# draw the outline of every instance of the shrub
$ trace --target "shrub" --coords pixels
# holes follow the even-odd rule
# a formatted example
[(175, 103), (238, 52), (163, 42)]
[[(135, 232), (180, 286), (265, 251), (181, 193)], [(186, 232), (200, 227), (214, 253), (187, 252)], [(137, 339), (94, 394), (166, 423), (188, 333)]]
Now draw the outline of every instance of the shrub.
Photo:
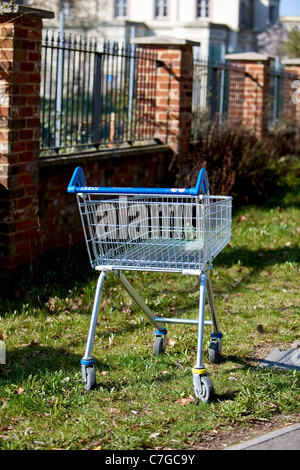
[(184, 161), (178, 165), (178, 175), (184, 186), (194, 186), (199, 172), (202, 167), (206, 168), (209, 176), (211, 194), (233, 195), (238, 202), (253, 202), (273, 196), (279, 186), (280, 179), (284, 178), (300, 153), (300, 141), (298, 133), (288, 133), (284, 130), (278, 130), (273, 134), (261, 139), (257, 138), (252, 132), (244, 128), (219, 130), (215, 127), (208, 133), (202, 135), (197, 143), (192, 146)]

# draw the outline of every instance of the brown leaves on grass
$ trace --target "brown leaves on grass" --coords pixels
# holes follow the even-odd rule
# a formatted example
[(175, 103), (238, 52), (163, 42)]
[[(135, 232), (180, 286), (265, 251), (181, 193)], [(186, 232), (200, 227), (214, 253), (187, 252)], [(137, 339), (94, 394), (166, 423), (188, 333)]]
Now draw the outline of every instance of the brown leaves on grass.
[(53, 297), (49, 297), (48, 302), (48, 308), (51, 313), (67, 313), (80, 309), (82, 305), (82, 300), (83, 294), (80, 295), (80, 296), (74, 299), (70, 298), (65, 299), (61, 299), (57, 296)]
[(195, 403), (195, 401), (196, 401), (194, 397), (190, 395), (190, 396), (186, 398), (184, 397), (180, 398), (177, 400), (176, 401), (177, 404), (182, 405), (187, 405), (191, 403)]

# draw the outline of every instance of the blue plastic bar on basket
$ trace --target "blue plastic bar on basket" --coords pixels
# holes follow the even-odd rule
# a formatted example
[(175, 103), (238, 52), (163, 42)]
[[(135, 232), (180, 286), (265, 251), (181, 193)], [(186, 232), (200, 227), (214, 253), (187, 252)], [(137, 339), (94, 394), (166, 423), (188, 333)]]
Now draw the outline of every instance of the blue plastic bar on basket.
[(68, 193), (85, 193), (112, 194), (135, 195), (173, 195), (177, 194), (195, 196), (199, 196), (202, 188), (203, 194), (209, 193), (209, 183), (207, 173), (204, 168), (200, 170), (196, 185), (194, 188), (187, 189), (185, 188), (144, 188), (128, 187), (130, 188), (122, 187), (88, 187), (85, 176), (81, 167), (77, 167), (74, 172), (68, 187)]

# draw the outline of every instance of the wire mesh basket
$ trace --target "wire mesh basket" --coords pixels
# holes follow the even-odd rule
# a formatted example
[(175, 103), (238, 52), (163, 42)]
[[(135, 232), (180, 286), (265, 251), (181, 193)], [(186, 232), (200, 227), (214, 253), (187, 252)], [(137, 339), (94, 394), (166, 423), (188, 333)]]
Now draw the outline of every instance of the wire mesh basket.
[(207, 195), (198, 197), (188, 195), (184, 196), (122, 195), (106, 198), (96, 194), (88, 194), (78, 193), (77, 198), (89, 255), (92, 267), (98, 270), (120, 269), (177, 272), (185, 272), (194, 271), (199, 274), (217, 255), (230, 240), (231, 236), (231, 199), (227, 197), (211, 196)]

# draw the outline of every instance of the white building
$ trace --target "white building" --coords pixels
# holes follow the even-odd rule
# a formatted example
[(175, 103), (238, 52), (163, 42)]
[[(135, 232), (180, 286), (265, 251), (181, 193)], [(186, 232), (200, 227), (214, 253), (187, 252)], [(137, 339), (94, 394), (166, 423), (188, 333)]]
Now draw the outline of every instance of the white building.
[(24, 3), (56, 12), (56, 19), (45, 26), (58, 27), (60, 9), (64, 14), (64, 27), (66, 31), (71, 30), (102, 38), (120, 41), (128, 40), (133, 36), (169, 36), (188, 39), (200, 43), (201, 56), (205, 56), (213, 51), (221, 52), (245, 51), (256, 50), (256, 36), (267, 29), (268, 25), (278, 21), (280, 0), (46, 0), (23, 0)]
[(289, 32), (294, 29), (298, 31), (300, 31), (300, 16), (281, 16), (279, 19), (282, 24)]

